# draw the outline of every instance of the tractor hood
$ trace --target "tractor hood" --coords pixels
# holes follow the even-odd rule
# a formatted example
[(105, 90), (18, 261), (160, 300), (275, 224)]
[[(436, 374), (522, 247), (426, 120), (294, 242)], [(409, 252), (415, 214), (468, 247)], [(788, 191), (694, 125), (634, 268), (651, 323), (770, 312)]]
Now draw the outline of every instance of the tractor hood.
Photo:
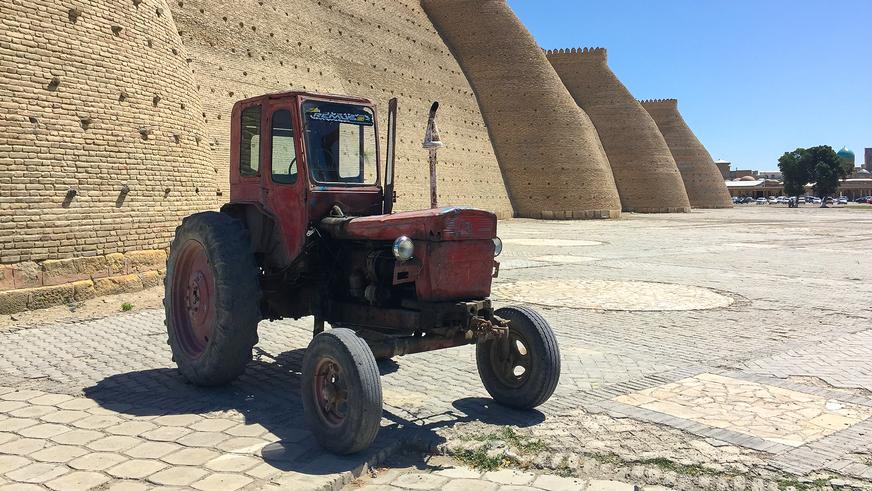
[(322, 219), (319, 229), (336, 239), (357, 240), (392, 241), (404, 235), (414, 240), (443, 241), (456, 240), (493, 239), (496, 235), (496, 217), (493, 213), (478, 209), (458, 207), (441, 208), (362, 217), (329, 217)]

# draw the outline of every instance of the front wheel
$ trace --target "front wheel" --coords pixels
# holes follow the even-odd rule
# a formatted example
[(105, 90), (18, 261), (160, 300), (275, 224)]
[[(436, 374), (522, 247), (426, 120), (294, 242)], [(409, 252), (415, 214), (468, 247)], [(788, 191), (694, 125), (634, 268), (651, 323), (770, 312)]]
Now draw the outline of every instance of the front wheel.
[(496, 402), (511, 407), (521, 409), (531, 409), (547, 401), (556, 388), (560, 374), (560, 358), (558, 345), (552, 329), (544, 318), (532, 309), (519, 306), (500, 308), (495, 312), (497, 316), (510, 321), (508, 339), (497, 339), (478, 343), (476, 347), (477, 366), (482, 381), (486, 389)]
[(379, 431), (383, 404), (379, 373), (376, 361), (368, 345), (350, 329), (336, 328), (317, 334), (310, 343), (304, 355), (302, 367), (302, 401), (308, 426), (321, 446), (337, 454), (351, 454), (369, 447)]

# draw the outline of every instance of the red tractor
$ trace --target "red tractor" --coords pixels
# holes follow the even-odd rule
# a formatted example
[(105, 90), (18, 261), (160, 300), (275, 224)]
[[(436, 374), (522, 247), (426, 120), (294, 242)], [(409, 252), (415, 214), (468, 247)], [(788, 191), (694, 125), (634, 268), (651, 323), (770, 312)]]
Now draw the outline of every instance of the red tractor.
[(212, 386), (228, 383), (242, 374), (258, 340), (257, 325), (263, 319), (314, 317), (314, 336), (303, 357), (301, 396), (308, 425), (321, 446), (340, 454), (354, 453), (369, 446), (379, 430), (382, 413), (382, 393), (376, 359), (476, 343), (477, 367), (485, 388), (498, 403), (521, 409), (536, 407), (551, 397), (560, 376), (559, 348), (550, 326), (539, 314), (525, 307), (492, 308), (489, 298), (501, 243), (496, 234), (496, 216), (491, 212), (457, 206), (392, 214), (396, 115), (396, 99), (389, 104), (385, 175), (380, 172), (376, 106), (362, 98), (295, 92), (264, 95), (235, 103), (232, 114), (230, 200), (219, 212), (201, 212), (185, 218), (177, 229), (167, 263), (165, 302), (169, 343), (180, 372), (195, 385)]

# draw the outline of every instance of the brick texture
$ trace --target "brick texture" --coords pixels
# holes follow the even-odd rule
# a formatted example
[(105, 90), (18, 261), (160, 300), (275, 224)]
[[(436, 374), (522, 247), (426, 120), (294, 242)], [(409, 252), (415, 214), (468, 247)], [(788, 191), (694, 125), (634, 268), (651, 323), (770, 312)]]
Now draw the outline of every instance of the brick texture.
[[(234, 2), (215, 0), (188, 0), (172, 3), (173, 14), (186, 47), (191, 51), (193, 72), (204, 107), (200, 120), (209, 130), (209, 145), (217, 170), (218, 187), (225, 191), (228, 185), (230, 110), (235, 101), (268, 92), (302, 90), (348, 94), (370, 98), (380, 106), (383, 124), (388, 99), (398, 96), (399, 110), (397, 144), (397, 210), (429, 208), (429, 176), (427, 154), (421, 147), (431, 101), (440, 101), (439, 128), (446, 147), (439, 151), (439, 204), (474, 206), (494, 211), (502, 218), (512, 217), (512, 209), (496, 157), (474, 95), (461, 70), (416, 0), (342, 1), (273, 0)], [(384, 130), (381, 136), (384, 150)]]
[[(3, 27), (0, 39), (0, 263), (15, 264), (166, 247), (180, 218), (194, 211), (216, 208), (215, 169), (209, 158), (199, 100), (187, 56), (165, 0), (126, 1), (86, 0), (63, 2), (52, 0), (0, 0)], [(51, 282), (61, 277), (74, 281), (81, 276), (62, 263), (52, 265)]]
[(606, 155), (590, 119), (577, 105), (533, 38), (503, 0), (424, 0), (422, 4), (440, 33), (457, 57), (475, 91), (503, 172), (516, 215), (535, 218), (606, 218), (620, 216), (620, 202)]
[(652, 118), (613, 73), (607, 63), (607, 51), (602, 48), (572, 49), (546, 51), (546, 56), (576, 101), (589, 116), (595, 126), (609, 160), (624, 211), (639, 212), (690, 212), (690, 204), (680, 173), (665, 141)]
[(677, 99), (640, 101), (642, 105), (653, 118), (664, 137), (675, 160), (684, 182), (692, 208), (732, 208), (730, 196), (723, 179), (711, 156), (686, 123), (677, 109)]

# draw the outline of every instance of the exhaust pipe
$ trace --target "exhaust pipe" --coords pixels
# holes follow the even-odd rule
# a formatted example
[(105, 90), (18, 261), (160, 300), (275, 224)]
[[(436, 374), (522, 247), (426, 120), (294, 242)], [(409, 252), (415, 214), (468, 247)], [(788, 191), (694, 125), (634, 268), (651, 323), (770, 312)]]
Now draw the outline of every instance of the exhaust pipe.
[(438, 208), (436, 167), (437, 163), (437, 150), (443, 146), (438, 130), (435, 119), (439, 105), (438, 101), (432, 104), (429, 114), (427, 126), (423, 143), (423, 148), (427, 149), (429, 154), (430, 180), (430, 188), (431, 208)]

